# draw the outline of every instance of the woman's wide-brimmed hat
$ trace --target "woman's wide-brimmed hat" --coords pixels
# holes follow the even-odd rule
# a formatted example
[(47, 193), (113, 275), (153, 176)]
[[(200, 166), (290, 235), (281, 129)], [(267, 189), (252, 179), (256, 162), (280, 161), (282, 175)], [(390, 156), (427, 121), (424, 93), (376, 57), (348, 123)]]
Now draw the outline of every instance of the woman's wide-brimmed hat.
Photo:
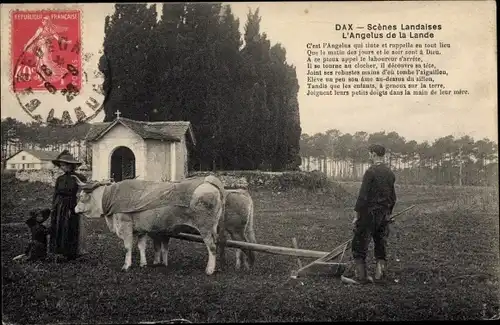
[(56, 159), (52, 160), (52, 163), (57, 166), (60, 167), (60, 163), (62, 162), (73, 165), (80, 166), (82, 163), (76, 160), (71, 154), (68, 150), (64, 150), (64, 151), (60, 153)]

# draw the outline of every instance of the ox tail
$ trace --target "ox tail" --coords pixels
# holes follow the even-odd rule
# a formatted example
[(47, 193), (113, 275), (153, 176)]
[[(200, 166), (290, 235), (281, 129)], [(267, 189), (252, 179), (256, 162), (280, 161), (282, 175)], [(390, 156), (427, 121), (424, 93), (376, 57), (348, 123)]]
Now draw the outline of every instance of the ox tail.
[(225, 234), (223, 233), (226, 230), (224, 229), (226, 204), (227, 196), (228, 194), (222, 186), (222, 188), (213, 184), (212, 185), (216, 186), (219, 191), (221, 206), (218, 213), (219, 213), (217, 217), (217, 228), (218, 238), (221, 239), (220, 236)]
[(223, 224), (224, 224), (225, 209), (227, 193), (224, 187), (224, 184), (216, 177), (212, 175), (211, 175), (204, 177), (204, 182), (208, 183), (215, 187), (218, 191), (220, 196), (220, 200), (222, 205), (218, 212), (217, 213), (215, 223), (216, 221), (215, 227), (215, 231), (220, 234), (221, 233), (219, 232), (224, 230)]
[[(249, 206), (248, 214), (247, 218), (248, 218), (247, 222), (245, 226), (245, 236), (250, 243), (257, 243), (254, 230), (254, 204), (252, 199), (249, 194), (250, 203)], [(252, 250), (247, 250), (247, 254), (249, 261), (249, 265), (254, 265), (255, 261), (255, 252)]]

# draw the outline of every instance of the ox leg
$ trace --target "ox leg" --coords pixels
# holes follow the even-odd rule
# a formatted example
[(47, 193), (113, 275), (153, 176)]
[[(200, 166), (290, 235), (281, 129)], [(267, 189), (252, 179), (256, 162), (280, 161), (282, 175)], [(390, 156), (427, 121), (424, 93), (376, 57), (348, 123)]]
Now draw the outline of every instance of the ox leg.
[[(241, 267), (242, 262), (244, 266), (248, 271), (250, 269), (247, 256), (246, 257), (247, 251), (243, 251), (242, 249), (237, 249), (236, 252), (236, 263), (235, 267), (238, 271)], [(248, 242), (243, 233), (239, 232), (235, 232), (233, 233), (232, 234), (232, 239), (236, 241)]]
[(140, 267), (144, 267), (147, 266), (146, 252), (147, 242), (147, 236), (145, 235), (139, 235), (138, 237), (138, 241), (137, 246), (139, 250), (140, 256)]
[(217, 248), (219, 259), (219, 267), (221, 270), (225, 268), (226, 264), (226, 257), (225, 252), (226, 240), (227, 240), (225, 232), (222, 230), (223, 231), (219, 231), (218, 237)]
[(124, 265), (123, 265), (121, 269), (125, 271), (129, 269), (132, 263), (132, 259), (133, 237), (132, 231), (130, 230), (131, 231), (126, 231), (123, 235), (124, 247), (125, 245), (126, 252)]
[[(235, 267), (238, 271), (241, 267), (242, 255), (242, 250), (240, 249), (236, 249), (236, 254)], [(234, 231), (228, 229), (229, 234), (232, 240), (237, 240), (238, 237), (236, 236)]]
[(208, 262), (206, 268), (206, 274), (208, 275), (212, 275), (215, 271), (216, 264), (217, 248), (214, 234), (209, 232), (210, 233), (205, 233), (201, 234), (208, 251)]
[[(242, 251), (245, 253), (245, 257), (244, 264), (245, 262), (245, 267), (248, 271), (253, 265), (255, 260), (255, 252), (249, 249)], [(254, 235), (247, 236), (246, 234), (243, 234), (244, 241), (248, 242), (249, 243), (256, 243)]]
[(166, 236), (161, 243), (161, 250), (163, 261), (163, 263), (167, 268), (168, 264), (168, 248), (170, 237), (168, 236)]
[(243, 258), (243, 253), (241, 249), (236, 249), (236, 261), (235, 266), (236, 270), (240, 270)]
[(153, 264), (156, 265), (157, 265), (161, 264), (162, 252), (162, 242), (160, 238), (155, 237), (151, 239), (153, 239), (154, 253), (154, 260)]

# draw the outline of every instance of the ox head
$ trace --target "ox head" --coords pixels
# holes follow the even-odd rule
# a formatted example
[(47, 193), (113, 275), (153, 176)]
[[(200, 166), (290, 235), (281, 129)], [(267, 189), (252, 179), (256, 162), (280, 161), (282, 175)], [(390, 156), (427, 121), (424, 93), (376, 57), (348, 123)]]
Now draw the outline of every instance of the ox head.
[(96, 218), (100, 217), (103, 213), (102, 204), (102, 197), (104, 190), (104, 185), (109, 185), (113, 182), (109, 180), (93, 182), (85, 183), (81, 181), (78, 177), (75, 177), (77, 183), (80, 189), (78, 196), (78, 200), (77, 204), (75, 208), (75, 213), (81, 214), (89, 218)]

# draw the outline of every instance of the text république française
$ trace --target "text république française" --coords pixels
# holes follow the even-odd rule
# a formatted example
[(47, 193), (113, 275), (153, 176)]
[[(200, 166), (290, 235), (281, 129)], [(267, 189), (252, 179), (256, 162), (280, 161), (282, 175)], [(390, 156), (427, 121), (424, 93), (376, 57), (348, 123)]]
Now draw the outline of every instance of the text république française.
[(435, 34), (430, 31), (437, 31), (442, 30), (442, 26), (440, 24), (436, 25), (426, 24), (400, 24), (400, 30), (397, 25), (371, 24), (366, 25), (367, 32), (354, 31), (357, 30), (362, 30), (366, 28), (363, 26), (354, 26), (354, 24), (335, 24), (334, 28), (337, 31), (342, 31), (342, 39), (362, 39), (391, 38), (404, 38), (425, 39), (434, 38)]

